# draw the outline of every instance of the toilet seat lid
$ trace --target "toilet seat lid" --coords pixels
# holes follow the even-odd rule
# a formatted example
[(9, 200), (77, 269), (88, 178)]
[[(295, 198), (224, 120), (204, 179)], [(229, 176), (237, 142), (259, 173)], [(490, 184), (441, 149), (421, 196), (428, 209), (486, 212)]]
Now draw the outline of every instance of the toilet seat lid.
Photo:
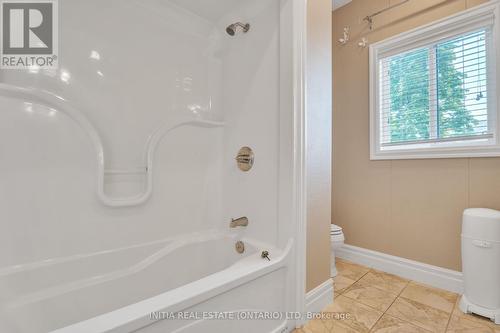
[(342, 233), (342, 231), (343, 229), (339, 226), (332, 224), (331, 223), (331, 228), (330, 233), (333, 234)]

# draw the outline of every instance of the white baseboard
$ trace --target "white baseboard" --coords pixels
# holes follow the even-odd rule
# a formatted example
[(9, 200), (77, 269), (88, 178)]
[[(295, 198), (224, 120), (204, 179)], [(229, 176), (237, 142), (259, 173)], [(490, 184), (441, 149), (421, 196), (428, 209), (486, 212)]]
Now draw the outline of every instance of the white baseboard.
[(438, 288), (461, 294), (463, 291), (463, 277), (461, 272), (451, 270), (407, 259), (386, 254), (350, 245), (345, 245), (336, 251), (336, 257), (350, 261), (358, 264), (406, 278)]
[(323, 310), (326, 306), (333, 303), (334, 292), (333, 285), (333, 279), (329, 279), (306, 294), (306, 312), (319, 312)]

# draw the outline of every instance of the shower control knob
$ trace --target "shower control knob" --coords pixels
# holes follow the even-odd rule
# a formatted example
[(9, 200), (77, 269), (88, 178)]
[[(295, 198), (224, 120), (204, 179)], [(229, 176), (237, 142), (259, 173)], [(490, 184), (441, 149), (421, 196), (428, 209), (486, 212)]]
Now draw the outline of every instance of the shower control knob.
[(237, 165), (240, 170), (246, 172), (250, 170), (253, 166), (254, 162), (254, 154), (251, 148), (247, 147), (242, 147), (238, 152), (238, 153), (235, 159), (236, 159)]

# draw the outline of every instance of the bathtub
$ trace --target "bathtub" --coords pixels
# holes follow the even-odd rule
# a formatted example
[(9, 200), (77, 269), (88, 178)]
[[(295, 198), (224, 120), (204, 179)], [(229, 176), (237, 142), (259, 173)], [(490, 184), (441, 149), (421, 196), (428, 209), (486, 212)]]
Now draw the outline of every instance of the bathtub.
[[(10, 320), (2, 332), (38, 333), (42, 332), (69, 333), (131, 332), (144, 327), (146, 332), (193, 332), (212, 328), (219, 332), (229, 332), (234, 324), (240, 332), (247, 324), (249, 332), (255, 332), (256, 324), (262, 326), (262, 332), (280, 329), (286, 324), (283, 320), (235, 321), (235, 317), (220, 318), (214, 313), (220, 311), (236, 313), (242, 311), (283, 311), (284, 287), (277, 286), (283, 280), (284, 268), (292, 244), (281, 250), (244, 238), (245, 250), (241, 255), (234, 249), (239, 234), (212, 231), (118, 249), (4, 268), (0, 272), (1, 299), (2, 305), (1, 314)], [(185, 312), (184, 318), (167, 316), (166, 313)], [(261, 308), (262, 298), (270, 298), (265, 310)], [(263, 250), (270, 252), (270, 260), (260, 257)], [(223, 301), (226, 297), (233, 298), (232, 302)], [(255, 288), (259, 288), (259, 298), (255, 294)], [(204, 311), (214, 312), (210, 317)], [(242, 285), (246, 285), (242, 288), (232, 289)], [(188, 319), (187, 312), (193, 312)]]

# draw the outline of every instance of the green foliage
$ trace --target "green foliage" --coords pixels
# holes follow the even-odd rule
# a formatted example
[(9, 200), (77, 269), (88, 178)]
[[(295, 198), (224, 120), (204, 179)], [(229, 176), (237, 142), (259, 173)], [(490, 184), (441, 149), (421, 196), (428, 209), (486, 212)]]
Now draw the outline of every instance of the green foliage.
[[(437, 64), (430, 64), (429, 49), (421, 49), (392, 58), (389, 63), (390, 89), (390, 106), (391, 110), (388, 121), (390, 126), (391, 142), (399, 142), (429, 139), (431, 134), (430, 122), (430, 89), (438, 86), (436, 106), (438, 117), (435, 130), (440, 138), (473, 134), (477, 121), (465, 105), (465, 96), (467, 92), (464, 86), (465, 75), (455, 67), (457, 41), (452, 41), (440, 45), (431, 51), (436, 53)], [(436, 82), (430, 82), (430, 74), (431, 66), (437, 69)]]
[(396, 142), (428, 139), (430, 136), (429, 87), (429, 68), (428, 51), (426, 48), (392, 58), (389, 65), (390, 87), (390, 95), (391, 111), (389, 119), (391, 138), (391, 142)]
[(457, 70), (453, 64), (456, 59), (456, 43), (450, 42), (437, 47), (436, 52), (438, 61), (437, 65), (438, 71), (438, 107), (439, 129), (439, 137), (446, 137), (461, 136), (475, 133), (474, 129), (477, 124), (477, 120), (473, 116), (467, 109), (465, 105), (465, 94), (468, 92), (463, 88), (466, 75)]

